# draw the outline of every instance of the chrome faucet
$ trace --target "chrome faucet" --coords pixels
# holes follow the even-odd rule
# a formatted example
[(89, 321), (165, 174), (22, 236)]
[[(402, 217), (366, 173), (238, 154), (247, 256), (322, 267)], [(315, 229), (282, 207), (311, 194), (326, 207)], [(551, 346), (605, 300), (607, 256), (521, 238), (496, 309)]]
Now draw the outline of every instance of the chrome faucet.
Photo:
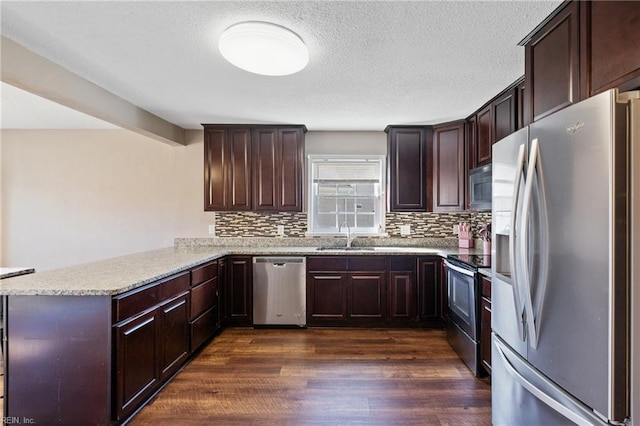
[(339, 225), (338, 233), (342, 231), (341, 230), (344, 224), (347, 228), (347, 242), (346, 247), (351, 249), (353, 241), (355, 240), (355, 236), (351, 236), (351, 229), (348, 223), (344, 222)]

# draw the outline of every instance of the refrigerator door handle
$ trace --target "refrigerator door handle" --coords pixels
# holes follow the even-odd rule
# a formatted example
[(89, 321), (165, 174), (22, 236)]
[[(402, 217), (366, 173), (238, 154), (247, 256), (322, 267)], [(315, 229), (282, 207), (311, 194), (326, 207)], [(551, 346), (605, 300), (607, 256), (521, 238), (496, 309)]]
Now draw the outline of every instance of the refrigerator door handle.
[(518, 272), (517, 257), (516, 232), (517, 218), (517, 208), (520, 195), (520, 188), (524, 172), (525, 150), (524, 143), (519, 149), (512, 201), (510, 224), (509, 253), (509, 260), (512, 280), (512, 288), (519, 338), (523, 341), (525, 340), (524, 325), (524, 313), (521, 299), (520, 280)]
[[(529, 337), (529, 344), (533, 349), (537, 349), (539, 338), (541, 319), (547, 284), (549, 256), (548, 237), (548, 226), (544, 178), (540, 156), (540, 149), (538, 139), (533, 139), (530, 154), (522, 208), (522, 235), (520, 241), (520, 254), (524, 264), (522, 270), (522, 283), (524, 287), (525, 299), (525, 310), (527, 329)], [(529, 215), (533, 193), (533, 184), (538, 181), (538, 202), (540, 214), (537, 238), (540, 244), (539, 273), (536, 277), (538, 281), (536, 288), (536, 309), (534, 314), (533, 298), (531, 278), (527, 264), (528, 259), (530, 259), (528, 239), (529, 223)]]
[[(505, 369), (519, 384), (531, 394), (545, 404), (568, 419), (579, 425), (603, 424), (601, 419), (594, 413), (587, 410), (576, 403), (571, 396), (561, 389), (556, 387), (543, 377), (534, 377), (530, 380), (520, 373), (505, 353), (508, 349), (504, 347), (502, 342), (495, 337), (492, 340), (496, 348)], [(531, 381), (547, 384), (543, 389)], [(532, 369), (530, 374), (538, 374)]]

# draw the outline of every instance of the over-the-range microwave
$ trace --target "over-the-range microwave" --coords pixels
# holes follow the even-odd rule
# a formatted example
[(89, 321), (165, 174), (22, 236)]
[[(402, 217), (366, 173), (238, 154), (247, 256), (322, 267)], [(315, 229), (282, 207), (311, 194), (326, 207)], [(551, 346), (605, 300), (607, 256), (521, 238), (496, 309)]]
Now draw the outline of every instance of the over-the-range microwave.
[(477, 168), (471, 169), (469, 173), (469, 208), (475, 210), (482, 211), (491, 210), (492, 204), (492, 165), (488, 164)]

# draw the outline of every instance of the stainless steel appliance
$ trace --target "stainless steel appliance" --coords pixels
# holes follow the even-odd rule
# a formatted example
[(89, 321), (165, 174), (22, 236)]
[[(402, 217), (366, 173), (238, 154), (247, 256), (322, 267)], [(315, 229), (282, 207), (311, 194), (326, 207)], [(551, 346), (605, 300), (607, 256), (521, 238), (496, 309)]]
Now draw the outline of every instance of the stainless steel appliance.
[(492, 164), (482, 166), (469, 170), (469, 205), (471, 209), (481, 211), (491, 211), (492, 195)]
[(473, 373), (477, 376), (485, 374), (480, 362), (479, 343), (480, 334), (479, 313), (480, 299), (478, 267), (491, 267), (490, 256), (466, 255), (449, 255), (445, 261), (445, 265), (447, 269), (447, 319), (446, 326), (448, 342)]
[(621, 94), (611, 90), (555, 113), (497, 142), (493, 147), (493, 164), (492, 371), (493, 424), (498, 425), (613, 424), (640, 424), (640, 350), (638, 339), (640, 332), (640, 253), (639, 249), (640, 201), (640, 91)]
[(304, 257), (253, 257), (253, 315), (254, 325), (292, 325), (306, 327), (306, 285), (305, 281), (306, 261)]

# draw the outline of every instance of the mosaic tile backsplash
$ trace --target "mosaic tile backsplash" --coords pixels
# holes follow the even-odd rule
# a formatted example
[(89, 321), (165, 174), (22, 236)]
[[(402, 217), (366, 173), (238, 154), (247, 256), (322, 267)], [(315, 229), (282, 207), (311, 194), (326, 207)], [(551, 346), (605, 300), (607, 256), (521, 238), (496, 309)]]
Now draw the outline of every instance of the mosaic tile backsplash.
[[(386, 230), (390, 238), (401, 238), (405, 239), (420, 238), (455, 238), (453, 231), (453, 225), (462, 222), (468, 222), (474, 231), (474, 238), (479, 238), (479, 232), (483, 224), (491, 222), (491, 212), (449, 213), (408, 213), (387, 213), (385, 222)], [(285, 231), (284, 238), (303, 238), (307, 229), (307, 213), (268, 213), (246, 212), (216, 212), (216, 237), (277, 237), (277, 225), (284, 225)], [(412, 230), (409, 236), (401, 236), (400, 225), (409, 225)]]

